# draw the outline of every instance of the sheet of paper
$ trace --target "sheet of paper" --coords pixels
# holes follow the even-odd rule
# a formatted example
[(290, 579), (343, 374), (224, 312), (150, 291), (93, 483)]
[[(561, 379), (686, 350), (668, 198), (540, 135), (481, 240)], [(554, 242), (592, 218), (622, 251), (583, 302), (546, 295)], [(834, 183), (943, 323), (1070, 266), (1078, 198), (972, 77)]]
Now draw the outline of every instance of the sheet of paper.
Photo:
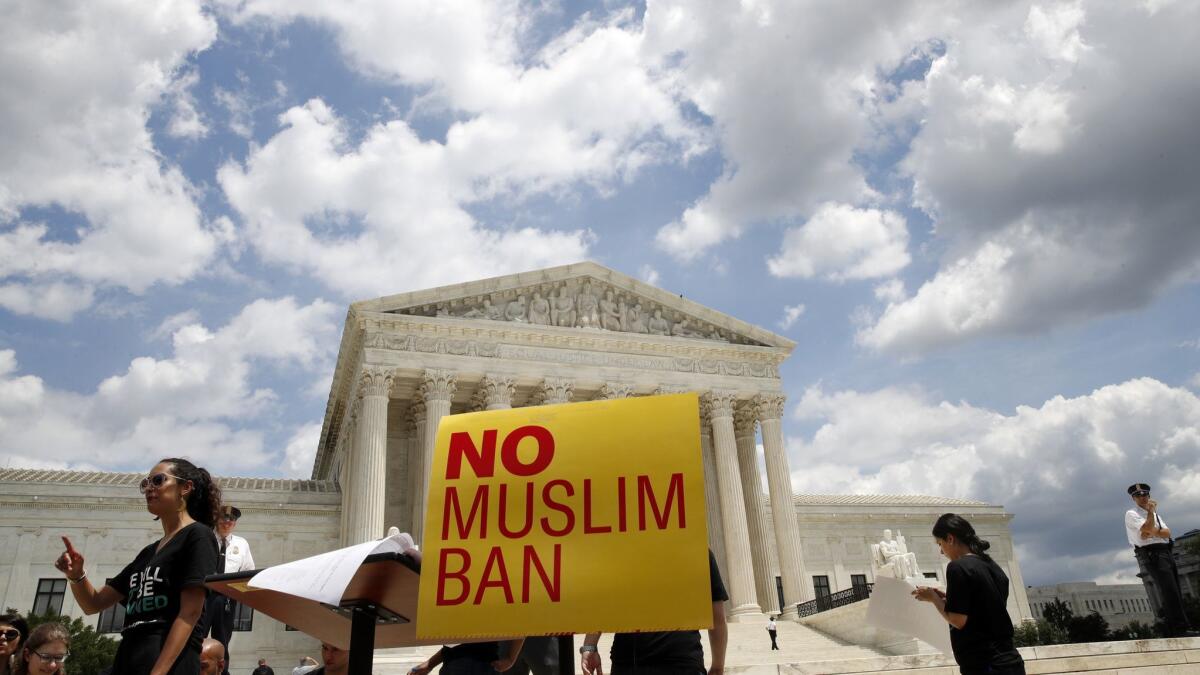
[(870, 596), (866, 620), (869, 625), (911, 636), (923, 641), (948, 655), (952, 653), (950, 641), (949, 626), (932, 604), (916, 600), (911, 594), (916, 587), (908, 581), (878, 576)]
[(415, 546), (410, 534), (398, 533), (384, 538), (278, 565), (263, 570), (250, 579), (249, 586), (266, 589), (301, 597), (336, 606), (340, 604), (342, 595), (365, 558), (373, 553), (402, 552)]

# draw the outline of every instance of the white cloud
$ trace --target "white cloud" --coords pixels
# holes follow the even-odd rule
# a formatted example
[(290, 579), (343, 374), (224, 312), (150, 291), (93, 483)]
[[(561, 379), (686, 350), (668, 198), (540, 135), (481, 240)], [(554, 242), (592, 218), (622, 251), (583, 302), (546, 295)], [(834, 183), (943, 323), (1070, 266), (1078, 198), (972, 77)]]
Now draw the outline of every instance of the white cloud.
[(0, 285), (0, 306), (14, 313), (65, 322), (70, 320), (76, 313), (92, 305), (94, 297), (93, 288), (89, 285), (79, 285), (61, 282), (12, 283)]
[(297, 478), (308, 478), (311, 474), (322, 427), (320, 422), (305, 424), (297, 430), (289, 440), (285, 448), (283, 461), (281, 467), (285, 475)]
[(265, 443), (260, 425), (277, 398), (275, 391), (253, 387), (254, 378), (266, 368), (281, 367), (315, 376), (332, 368), (338, 327), (335, 306), (320, 300), (301, 307), (291, 297), (274, 300), (258, 300), (245, 307), (224, 326), (212, 331), (185, 314), (163, 323), (174, 327), (171, 358), (138, 357), (132, 361), (124, 373), (107, 378), (89, 395), (48, 388), (40, 377), (17, 374), (16, 355), (10, 350), (0, 351), (0, 462), (23, 465), (31, 458), (55, 467), (98, 466), (109, 470), (143, 466), (166, 454), (181, 454), (201, 459), (210, 469), (226, 474), (264, 468), (276, 455)]
[(262, 1), (227, 6), (233, 20), (285, 23), (304, 18), (331, 27), (350, 64), (372, 77), (428, 89), (415, 112), (437, 104), (456, 117), (442, 141), (422, 139), (407, 122), (395, 119), (368, 128), (360, 143), (352, 145), (343, 123), (324, 101), (313, 100), (282, 115), (283, 129), (239, 166), (231, 163), (220, 170), (220, 182), (247, 227), (250, 242), (266, 260), (305, 270), (352, 298), (578, 260), (586, 255), (592, 235), (582, 230), (517, 229), (476, 222), (466, 209), (489, 200), (515, 201), (584, 184), (600, 188), (630, 179), (644, 165), (693, 155), (703, 141), (683, 116), (670, 90), (672, 85), (644, 55), (643, 40), (628, 11), (599, 22), (588, 16), (532, 55), (523, 54), (521, 43), (530, 17), (524, 6), (474, 2), (438, 3), (436, 7), (411, 3), (281, 3)]
[(651, 285), (658, 285), (660, 278), (660, 274), (656, 268), (648, 264), (644, 264), (640, 269), (639, 273), (643, 281)]
[(167, 126), (167, 131), (171, 136), (190, 139), (198, 139), (206, 136), (210, 130), (196, 107), (196, 102), (191, 90), (199, 81), (199, 74), (195, 71), (191, 71), (179, 77), (170, 87), (170, 92), (174, 100), (172, 104), (172, 114)]
[(1144, 307), (1172, 286), (1197, 280), (1200, 237), (1194, 215), (1200, 208), (1200, 195), (1193, 189), (1200, 175), (1189, 158), (1200, 152), (1200, 138), (1192, 122), (1200, 113), (1200, 92), (1178, 86), (1200, 76), (1196, 49), (1178, 49), (1178, 45), (1200, 43), (1200, 7), (1184, 2), (1149, 13), (1129, 3), (1074, 3), (1062, 5), (1005, 6), (991, 20), (965, 22), (947, 36), (946, 50), (923, 81), (906, 87), (902, 97), (920, 109), (921, 125), (902, 167), (913, 182), (913, 201), (931, 216), (944, 258), (939, 269), (908, 300), (892, 301), (858, 339), (871, 348), (918, 353), (983, 336), (1043, 331), (1061, 324)]
[[(888, 388), (873, 392), (846, 391), (827, 393), (817, 386), (807, 390), (794, 411), (798, 419), (818, 422), (818, 429), (808, 437), (790, 439), (794, 486), (797, 492), (918, 493), (977, 499), (1003, 505), (1016, 516), (1017, 542), (1030, 551), (1022, 560), (1028, 583), (1069, 580), (1045, 561), (1074, 556), (1105, 555), (1123, 547), (1122, 513), (1128, 508), (1124, 487), (1140, 479), (1155, 485), (1168, 520), (1181, 523), (1200, 519), (1200, 455), (1200, 397), (1186, 389), (1170, 387), (1154, 379), (1144, 378), (1108, 386), (1075, 398), (1054, 397), (1038, 407), (1019, 406), (1012, 414), (933, 399), (919, 390)], [(1091, 575), (1115, 572), (1116, 567), (1107, 563)]]
[[(176, 74), (188, 55), (204, 49), (215, 39), (217, 24), (198, 3), (181, 0), (159, 4), (152, 13), (136, 5), (102, 0), (82, 4), (68, 10), (42, 2), (9, 2), (0, 7), (0, 88), (6, 93), (0, 103), (0, 153), (5, 159), (0, 171), (0, 276), (8, 281), (5, 305), (9, 310), (63, 320), (86, 305), (91, 286), (113, 285), (139, 294), (155, 283), (177, 283), (192, 277), (214, 254), (215, 244), (191, 198), (188, 179), (158, 156), (146, 124), (150, 111), (175, 85)], [(57, 231), (22, 217), (24, 208), (57, 206), (79, 222), (69, 231)], [(41, 300), (65, 284), (84, 290), (49, 306)], [(16, 287), (27, 286), (24, 299)]]
[(778, 324), (781, 329), (786, 330), (790, 329), (804, 313), (806, 309), (805, 304), (796, 304), (798, 305), (785, 306), (783, 315)]
[(907, 296), (906, 290), (903, 282), (898, 279), (890, 279), (875, 286), (873, 292), (876, 299), (886, 302), (895, 303), (904, 300)]
[(908, 265), (910, 258), (907, 251), (908, 235), (905, 218), (896, 212), (867, 208), (858, 208), (845, 204), (830, 203), (821, 205), (803, 227), (791, 228), (785, 233), (781, 251), (768, 261), (769, 270), (774, 276), (808, 278), (820, 276), (837, 281), (885, 277), (896, 273)]

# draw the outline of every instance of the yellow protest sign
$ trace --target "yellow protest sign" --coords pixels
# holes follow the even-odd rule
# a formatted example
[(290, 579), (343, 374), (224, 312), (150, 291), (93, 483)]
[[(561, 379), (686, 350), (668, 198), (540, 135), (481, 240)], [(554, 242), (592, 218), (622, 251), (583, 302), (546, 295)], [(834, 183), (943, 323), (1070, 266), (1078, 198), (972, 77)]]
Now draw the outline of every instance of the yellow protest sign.
[(711, 603), (697, 395), (682, 394), (489, 411), (443, 417), (439, 428), (430, 482), (416, 632), (420, 639), (705, 628), (711, 625)]

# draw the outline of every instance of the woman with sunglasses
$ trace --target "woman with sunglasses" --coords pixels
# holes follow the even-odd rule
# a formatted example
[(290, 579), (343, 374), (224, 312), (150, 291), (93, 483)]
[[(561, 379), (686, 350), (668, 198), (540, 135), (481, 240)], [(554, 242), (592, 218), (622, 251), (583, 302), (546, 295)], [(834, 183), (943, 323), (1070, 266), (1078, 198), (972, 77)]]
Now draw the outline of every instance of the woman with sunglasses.
[(27, 622), (17, 614), (7, 613), (0, 615), (0, 675), (12, 675), (17, 664), (20, 660), (20, 649), (29, 631)]
[(148, 510), (162, 525), (163, 537), (141, 550), (130, 564), (98, 589), (87, 579), (83, 556), (63, 537), (66, 549), (55, 565), (66, 575), (74, 597), (86, 614), (97, 613), (121, 601), (126, 609), (125, 626), (112, 670), (123, 675), (197, 675), (200, 671), (199, 655), (206, 627), (202, 619), (206, 593), (202, 580), (217, 571), (219, 558), (214, 528), (221, 508), (221, 492), (207, 471), (183, 459), (171, 458), (160, 461), (140, 484)]
[(952, 652), (961, 672), (965, 675), (1026, 675), (1023, 660), (1013, 643), (1014, 630), (1007, 608), (1009, 580), (1000, 567), (986, 552), (990, 547), (990, 543), (978, 537), (972, 525), (963, 517), (947, 512), (936, 521), (932, 533), (943, 555), (950, 560), (946, 572), (946, 591), (922, 586), (912, 592), (917, 600), (931, 603), (949, 624)]
[(65, 627), (57, 623), (45, 623), (33, 630), (22, 650), (22, 663), (17, 666), (14, 675), (64, 675), (64, 664), (69, 655), (70, 635)]

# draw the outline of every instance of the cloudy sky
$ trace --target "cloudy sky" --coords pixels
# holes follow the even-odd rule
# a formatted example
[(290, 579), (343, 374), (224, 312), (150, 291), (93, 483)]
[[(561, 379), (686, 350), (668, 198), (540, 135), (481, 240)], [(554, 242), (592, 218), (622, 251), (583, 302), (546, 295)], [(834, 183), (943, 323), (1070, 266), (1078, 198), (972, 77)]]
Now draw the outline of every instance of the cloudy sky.
[(0, 465), (141, 470), (166, 452), (198, 457), (220, 474), (307, 476), (346, 306), (354, 300), (589, 258), (793, 338), (799, 345), (783, 371), (794, 487), (801, 492), (914, 492), (988, 500), (1010, 509), (1027, 583), (1130, 579), (1133, 567), (1120, 524), (1128, 482), (1151, 482), (1176, 533), (1200, 526), (1200, 129), (1199, 4), (1188, 2), (805, 2), (798, 0), (602, 2), (528, 1), (259, 0), (29, 1), (0, 6)]

